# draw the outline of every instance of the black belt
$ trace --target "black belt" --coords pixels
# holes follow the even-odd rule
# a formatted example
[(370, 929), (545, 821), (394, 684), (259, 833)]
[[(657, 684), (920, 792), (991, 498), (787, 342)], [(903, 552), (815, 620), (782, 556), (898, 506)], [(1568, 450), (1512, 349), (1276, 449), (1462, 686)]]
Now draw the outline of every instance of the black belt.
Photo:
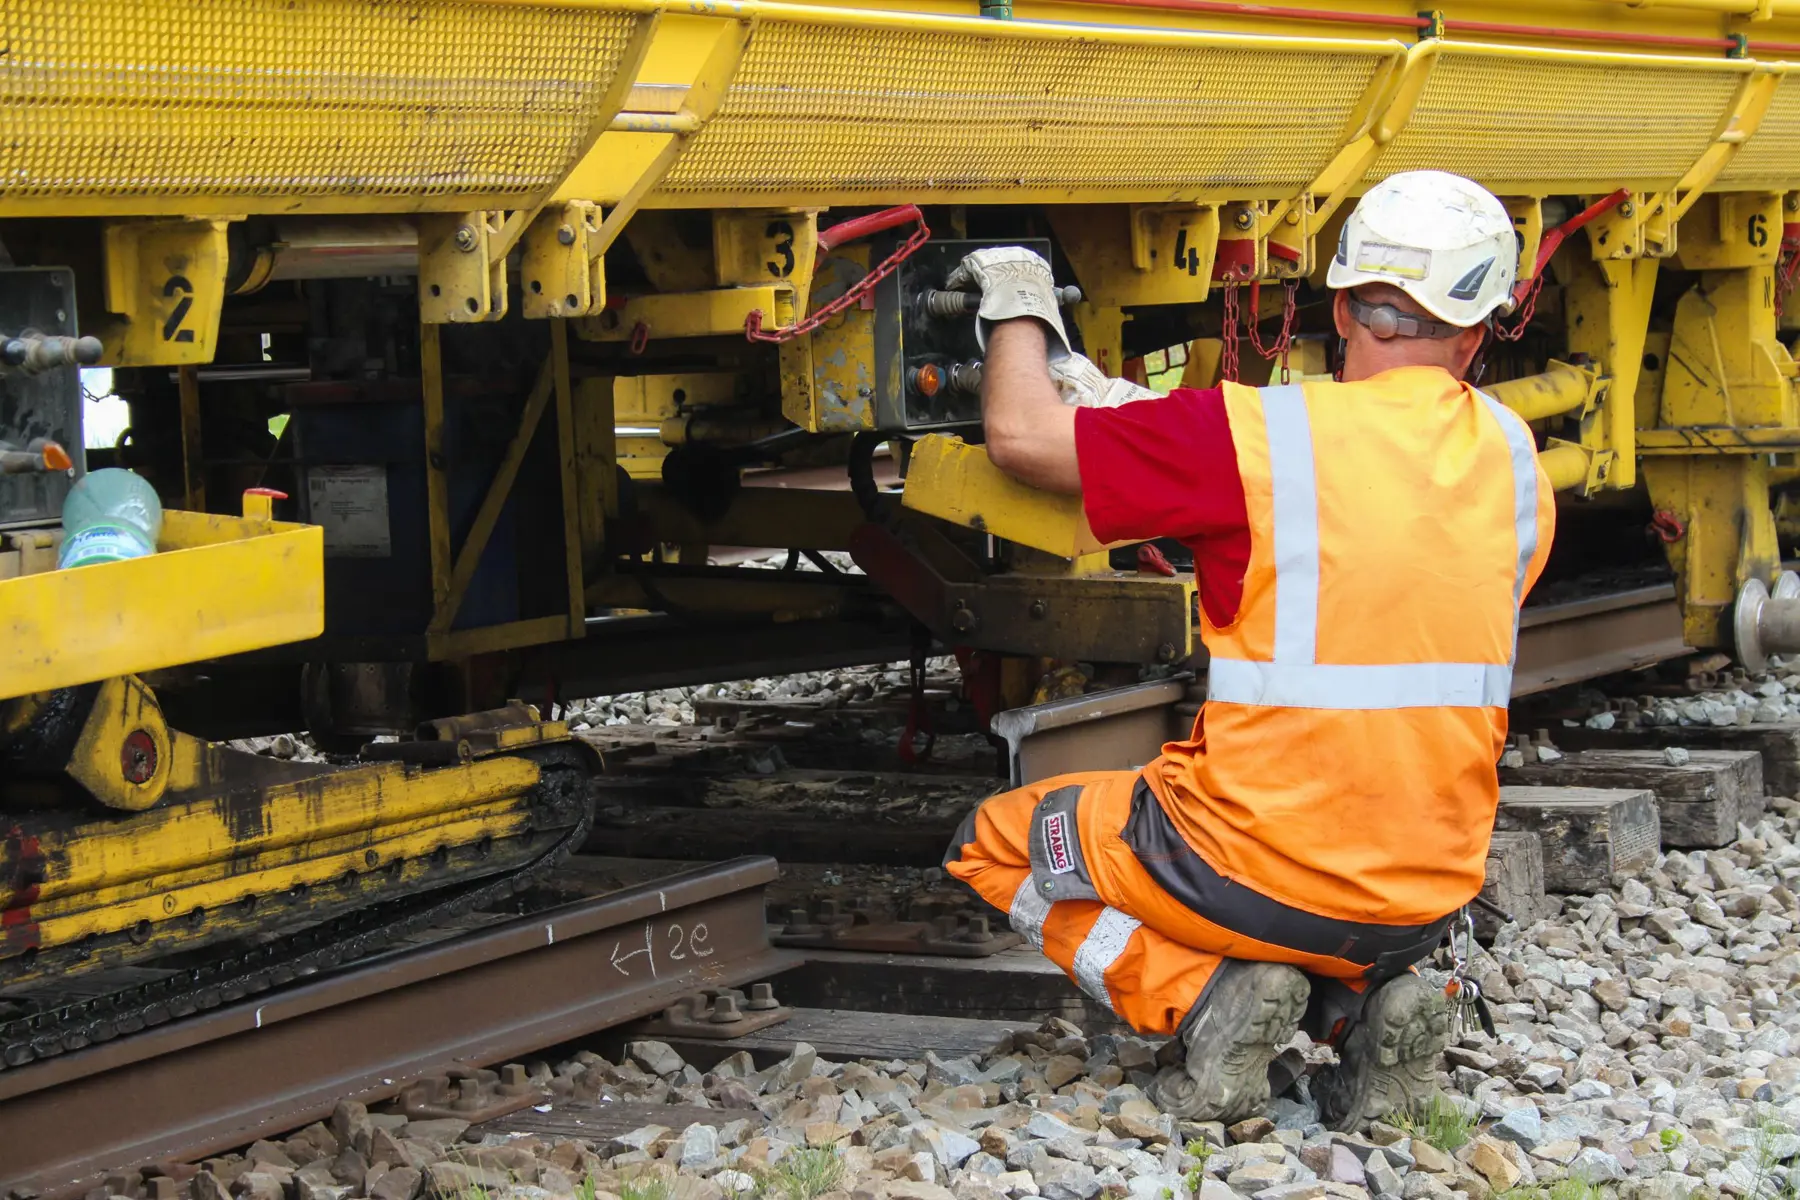
[(1141, 776), (1133, 792), (1130, 817), (1120, 836), (1158, 886), (1200, 916), (1234, 933), (1298, 952), (1342, 959), (1365, 967), (1364, 977), (1378, 981), (1398, 976), (1435, 949), (1454, 917), (1454, 912), (1428, 924), (1408, 926), (1363, 923), (1327, 917), (1288, 906), (1218, 873), (1187, 844)]

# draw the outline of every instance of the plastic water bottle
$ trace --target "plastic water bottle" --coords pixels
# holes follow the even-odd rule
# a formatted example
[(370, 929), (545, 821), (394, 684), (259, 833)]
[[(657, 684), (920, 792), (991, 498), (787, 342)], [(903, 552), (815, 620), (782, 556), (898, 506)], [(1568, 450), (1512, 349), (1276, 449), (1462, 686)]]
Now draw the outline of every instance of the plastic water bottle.
[(162, 509), (156, 493), (147, 481), (127, 470), (109, 468), (90, 472), (71, 489), (63, 504), (64, 536), (57, 565), (64, 568), (133, 559), (154, 553), (162, 522)]

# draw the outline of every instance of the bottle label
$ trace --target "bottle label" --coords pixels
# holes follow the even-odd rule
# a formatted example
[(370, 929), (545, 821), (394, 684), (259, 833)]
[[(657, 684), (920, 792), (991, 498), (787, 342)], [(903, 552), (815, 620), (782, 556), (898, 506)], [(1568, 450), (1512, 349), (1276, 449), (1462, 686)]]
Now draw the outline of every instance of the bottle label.
[(122, 561), (146, 556), (153, 553), (153, 548), (147, 544), (141, 533), (126, 526), (102, 524), (95, 524), (65, 538), (59, 554), (59, 567), (69, 568), (106, 562)]

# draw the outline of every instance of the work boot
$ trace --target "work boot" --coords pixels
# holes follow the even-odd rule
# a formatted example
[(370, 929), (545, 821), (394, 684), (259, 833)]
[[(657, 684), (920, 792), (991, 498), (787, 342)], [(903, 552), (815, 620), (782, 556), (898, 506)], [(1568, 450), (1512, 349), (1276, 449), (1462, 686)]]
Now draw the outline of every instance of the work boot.
[(1221, 966), (1222, 975), (1212, 983), (1178, 1035), (1186, 1057), (1181, 1064), (1164, 1068), (1151, 1084), (1150, 1097), (1159, 1107), (1181, 1119), (1222, 1121), (1227, 1124), (1261, 1114), (1269, 1099), (1268, 1067), (1279, 1047), (1293, 1037), (1309, 1000), (1309, 982), (1300, 971), (1282, 964), (1233, 960)]
[(1436, 1092), (1436, 1072), (1449, 1039), (1451, 1017), (1445, 992), (1410, 972), (1384, 983), (1365, 1000), (1364, 1009), (1338, 1045), (1339, 1064), (1320, 1073), (1314, 1080), (1313, 1093), (1319, 1102), (1322, 1121), (1332, 1129), (1349, 1132), (1371, 1121), (1416, 1111)]

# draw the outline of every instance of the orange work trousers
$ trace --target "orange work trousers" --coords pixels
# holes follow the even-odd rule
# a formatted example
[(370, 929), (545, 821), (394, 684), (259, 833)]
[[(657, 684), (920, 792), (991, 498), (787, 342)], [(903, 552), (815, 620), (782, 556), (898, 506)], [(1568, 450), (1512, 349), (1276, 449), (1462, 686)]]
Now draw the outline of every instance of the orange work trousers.
[(1061, 967), (1087, 993), (1141, 1033), (1175, 1034), (1226, 960), (1281, 961), (1341, 987), (1317, 987), (1307, 1027), (1323, 1039), (1359, 1007), (1359, 996), (1369, 983), (1401, 973), (1435, 947), (1450, 918), (1420, 927), (1370, 926), (1286, 908), (1256, 892), (1253, 886), (1217, 875), (1174, 834), (1139, 772), (1115, 771), (1062, 775), (990, 798), (967, 820), (946, 857), (945, 868), (1010, 917), (1012, 926)]

